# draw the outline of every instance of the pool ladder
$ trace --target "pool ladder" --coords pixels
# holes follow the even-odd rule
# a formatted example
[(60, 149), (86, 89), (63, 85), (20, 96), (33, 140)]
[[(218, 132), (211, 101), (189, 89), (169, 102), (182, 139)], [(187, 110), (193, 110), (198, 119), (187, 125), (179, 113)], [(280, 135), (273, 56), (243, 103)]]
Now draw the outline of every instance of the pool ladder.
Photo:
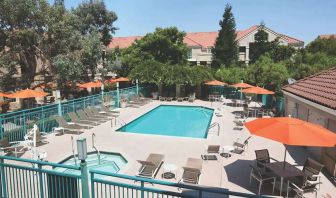
[(213, 128), (213, 127), (217, 126), (217, 134), (219, 137), (220, 131), (220, 126), (218, 122), (216, 122), (212, 123), (209, 127), (209, 129)]
[(96, 137), (95, 133), (92, 133), (92, 148), (97, 152), (98, 162), (99, 166), (101, 163), (101, 158), (100, 151), (96, 148), (95, 143), (95, 135)]

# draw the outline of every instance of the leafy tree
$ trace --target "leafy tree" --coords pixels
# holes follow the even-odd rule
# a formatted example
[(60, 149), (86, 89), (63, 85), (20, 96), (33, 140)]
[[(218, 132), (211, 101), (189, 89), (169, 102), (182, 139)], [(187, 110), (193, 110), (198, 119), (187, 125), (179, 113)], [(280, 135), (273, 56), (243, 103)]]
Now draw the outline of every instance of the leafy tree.
[(114, 34), (117, 29), (114, 25), (114, 23), (117, 19), (117, 15), (112, 11), (107, 10), (105, 3), (102, 1), (91, 1), (89, 2), (87, 1), (79, 5), (79, 7), (74, 10), (74, 12), (78, 17), (81, 22), (81, 31), (84, 35), (98, 30), (99, 31), (101, 35), (101, 39), (102, 43), (106, 46), (110, 43), (112, 38), (112, 34)]
[[(1, 54), (6, 56), (10, 56), (12, 60), (11, 62), (16, 62), (19, 67), (14, 69), (14, 64), (10, 64), (11, 68), (7, 68), (11, 71), (15, 70), (22, 75), (21, 80), (21, 84), (23, 88), (29, 87), (36, 74), (37, 59), (35, 58), (40, 54), (39, 48), (41, 39), (44, 35), (46, 27), (45, 24), (45, 13), (48, 13), (48, 3), (44, 0), (28, 0), (24, 1), (14, 0), (2, 0), (0, 3), (0, 40)], [(6, 57), (1, 56), (0, 59), (4, 58)]]
[(236, 26), (234, 17), (232, 11), (232, 7), (228, 4), (227, 4), (224, 11), (223, 18), (219, 23), (221, 29), (220, 30), (213, 49), (212, 50), (213, 59), (212, 64), (213, 68), (217, 68), (221, 65), (229, 66), (237, 62), (238, 58), (238, 44), (236, 40)]
[(227, 83), (232, 84), (240, 82), (242, 80), (246, 81), (246, 69), (242, 67), (230, 67), (228, 68), (222, 67), (216, 71), (215, 76), (218, 79)]
[(306, 50), (311, 53), (324, 53), (331, 56), (336, 56), (336, 37), (330, 37), (332, 38), (324, 39), (318, 38), (313, 41), (307, 45)]
[(288, 60), (294, 55), (296, 51), (294, 47), (286, 45), (283, 45), (279, 44), (279, 40), (277, 39), (273, 40), (275, 41), (270, 42), (270, 52), (271, 58), (272, 58), (274, 62), (278, 62)]

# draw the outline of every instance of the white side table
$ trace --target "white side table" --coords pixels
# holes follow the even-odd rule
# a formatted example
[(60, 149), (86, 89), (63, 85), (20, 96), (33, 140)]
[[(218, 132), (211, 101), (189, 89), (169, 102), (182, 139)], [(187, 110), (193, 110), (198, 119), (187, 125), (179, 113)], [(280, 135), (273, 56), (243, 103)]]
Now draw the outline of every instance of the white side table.
[(164, 164), (162, 168), (163, 168), (164, 172), (162, 175), (162, 178), (169, 179), (176, 179), (176, 176), (177, 166), (173, 164)]
[(53, 127), (52, 131), (55, 132), (60, 132), (58, 133), (62, 132), (62, 134), (64, 134), (64, 130), (66, 130), (62, 127)]

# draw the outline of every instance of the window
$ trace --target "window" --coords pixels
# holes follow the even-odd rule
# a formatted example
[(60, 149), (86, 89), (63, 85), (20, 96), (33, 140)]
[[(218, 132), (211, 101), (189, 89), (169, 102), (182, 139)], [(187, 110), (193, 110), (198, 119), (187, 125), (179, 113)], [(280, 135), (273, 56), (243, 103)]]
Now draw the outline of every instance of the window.
[(187, 59), (188, 57), (188, 59), (192, 59), (192, 49), (188, 49)]
[(246, 47), (244, 46), (240, 46), (239, 49), (239, 53), (245, 53), (246, 51)]

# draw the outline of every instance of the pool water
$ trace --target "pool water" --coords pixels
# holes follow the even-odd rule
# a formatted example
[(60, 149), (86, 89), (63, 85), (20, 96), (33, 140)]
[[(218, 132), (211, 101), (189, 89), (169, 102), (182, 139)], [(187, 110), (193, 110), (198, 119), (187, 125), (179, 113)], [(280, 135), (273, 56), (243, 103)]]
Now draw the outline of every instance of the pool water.
[[(121, 155), (119, 153), (115, 153), (101, 152), (100, 155), (100, 162), (99, 164), (98, 156), (96, 152), (90, 152), (92, 153), (88, 153), (86, 161), (87, 162), (88, 170), (98, 170), (112, 173), (116, 173), (120, 171), (127, 163), (126, 159)], [(61, 162), (61, 164), (70, 165), (76, 165), (75, 161), (73, 156), (71, 156)], [(54, 169), (63, 172), (75, 174), (79, 174), (81, 173), (77, 170), (67, 169), (58, 167)], [(76, 159), (77, 163), (78, 167), (80, 163), (81, 162), (77, 159)]]
[(207, 138), (208, 129), (213, 115), (214, 110), (208, 108), (197, 106), (188, 106), (166, 105), (160, 105), (152, 110), (120, 128), (116, 131), (144, 134), (160, 135), (169, 136), (185, 137), (200, 138)]

